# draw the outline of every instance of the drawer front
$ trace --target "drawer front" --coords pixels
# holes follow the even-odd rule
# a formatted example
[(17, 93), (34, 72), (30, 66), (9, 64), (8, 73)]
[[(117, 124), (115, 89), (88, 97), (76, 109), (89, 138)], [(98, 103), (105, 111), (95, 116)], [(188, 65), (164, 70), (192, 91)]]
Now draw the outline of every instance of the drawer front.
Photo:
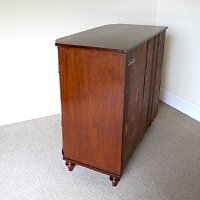
[(155, 84), (154, 90), (154, 94), (152, 104), (152, 110), (151, 119), (153, 120), (156, 116), (158, 112), (158, 107), (160, 91), (161, 77), (162, 70), (163, 58), (164, 53), (165, 37), (165, 31), (158, 35), (157, 55), (156, 66), (155, 81), (154, 86)]
[(139, 143), (140, 137), (140, 127), (142, 112), (142, 107), (144, 87), (145, 73), (146, 57), (147, 49), (147, 45), (145, 42), (145, 44), (135, 49), (134, 51), (127, 55), (126, 81), (125, 98), (124, 113), (123, 136), (123, 168), (124, 168), (129, 159), (138, 143)]
[(159, 96), (161, 77), (161, 71), (163, 55), (164, 47), (165, 31), (155, 36), (155, 37), (136, 49), (131, 53), (127, 56), (126, 82), (125, 97), (124, 115), (123, 134), (123, 169), (131, 156), (134, 150), (139, 143), (143, 136), (146, 130), (156, 116), (158, 111)]

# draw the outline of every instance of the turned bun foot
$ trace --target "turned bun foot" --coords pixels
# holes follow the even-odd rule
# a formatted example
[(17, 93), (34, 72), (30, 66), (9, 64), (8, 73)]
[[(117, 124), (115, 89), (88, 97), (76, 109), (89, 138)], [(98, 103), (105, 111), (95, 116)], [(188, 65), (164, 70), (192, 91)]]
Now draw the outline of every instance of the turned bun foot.
[(114, 177), (110, 176), (110, 180), (112, 181), (112, 186), (117, 186), (117, 185), (120, 180), (120, 178), (118, 177)]
[(64, 157), (64, 151), (62, 147), (62, 154)]
[(66, 166), (67, 166), (69, 171), (72, 171), (74, 168), (75, 164), (69, 161), (66, 161)]

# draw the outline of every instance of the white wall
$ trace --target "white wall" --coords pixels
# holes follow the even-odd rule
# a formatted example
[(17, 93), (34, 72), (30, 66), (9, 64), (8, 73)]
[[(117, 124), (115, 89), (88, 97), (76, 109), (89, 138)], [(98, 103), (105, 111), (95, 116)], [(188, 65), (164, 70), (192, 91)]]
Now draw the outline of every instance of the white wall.
[(200, 121), (200, 61), (199, 63), (200, 55), (200, 0), (158, 0), (157, 11), (157, 25), (166, 25), (170, 28), (167, 31), (167, 35), (164, 64), (163, 69), (162, 84), (162, 88), (163, 88), (161, 97), (165, 102), (178, 109), (199, 121)]
[(164, 101), (200, 121), (200, 68), (198, 60), (200, 49), (200, 14), (199, 9), (200, 5), (200, 1), (196, 0), (152, 0), (148, 1), (142, 0), (128, 0), (124, 1), (118, 0), (105, 0), (97, 1), (87, 0), (83, 1), (79, 0), (45, 0), (41, 1), (37, 0), (32, 1), (18, 0), (0, 0), (0, 125), (12, 123), (34, 118), (55, 114), (60, 112), (58, 69), (57, 52), (54, 42), (56, 38), (105, 24), (114, 23), (153, 24), (164, 25), (168, 26), (162, 82), (163, 93), (161, 97)]
[[(57, 50), (54, 44), (56, 38), (97, 26), (110, 23), (124, 23), (147, 24), (155, 24), (156, 18), (156, 0), (147, 1), (143, 0), (128, 0), (124, 1), (118, 0), (103, 0), (99, 1), (87, 0), (42, 0), (44, 1), (36, 0), (1, 0), (0, 3), (0, 125), (12, 123), (34, 118), (60, 113), (59, 86), (58, 73)], [(192, 66), (198, 71), (195, 67), (195, 61)], [(199, 98), (196, 95), (195, 99)]]

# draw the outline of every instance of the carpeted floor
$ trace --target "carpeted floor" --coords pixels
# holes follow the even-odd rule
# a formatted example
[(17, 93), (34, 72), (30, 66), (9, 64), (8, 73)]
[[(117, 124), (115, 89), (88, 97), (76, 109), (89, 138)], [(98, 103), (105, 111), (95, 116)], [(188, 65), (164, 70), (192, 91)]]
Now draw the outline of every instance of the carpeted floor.
[(62, 144), (61, 139), (60, 115), (56, 115), (9, 125), (0, 127), (0, 200), (102, 200), (200, 200), (200, 123), (197, 122), (163, 103), (160, 102), (159, 113), (152, 125), (148, 130), (143, 140), (132, 157), (117, 187), (112, 187), (108, 176), (79, 166), (75, 167), (73, 172), (68, 171), (62, 158), (61, 149)]

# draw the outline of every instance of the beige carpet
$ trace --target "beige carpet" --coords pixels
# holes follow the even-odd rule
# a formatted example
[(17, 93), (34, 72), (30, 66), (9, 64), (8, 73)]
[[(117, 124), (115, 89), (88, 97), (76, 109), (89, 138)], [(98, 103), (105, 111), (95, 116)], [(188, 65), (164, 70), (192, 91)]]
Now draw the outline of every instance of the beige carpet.
[(108, 176), (79, 166), (76, 166), (73, 172), (68, 172), (62, 159), (61, 150), (61, 136), (60, 115), (56, 115), (29, 121), (4, 126), (0, 127), (0, 200), (96, 200), (94, 199), (103, 200), (107, 199), (110, 200), (200, 200), (200, 124), (179, 112), (166, 105), (161, 102), (158, 116), (149, 129), (141, 143), (132, 157), (117, 187), (112, 187)]

